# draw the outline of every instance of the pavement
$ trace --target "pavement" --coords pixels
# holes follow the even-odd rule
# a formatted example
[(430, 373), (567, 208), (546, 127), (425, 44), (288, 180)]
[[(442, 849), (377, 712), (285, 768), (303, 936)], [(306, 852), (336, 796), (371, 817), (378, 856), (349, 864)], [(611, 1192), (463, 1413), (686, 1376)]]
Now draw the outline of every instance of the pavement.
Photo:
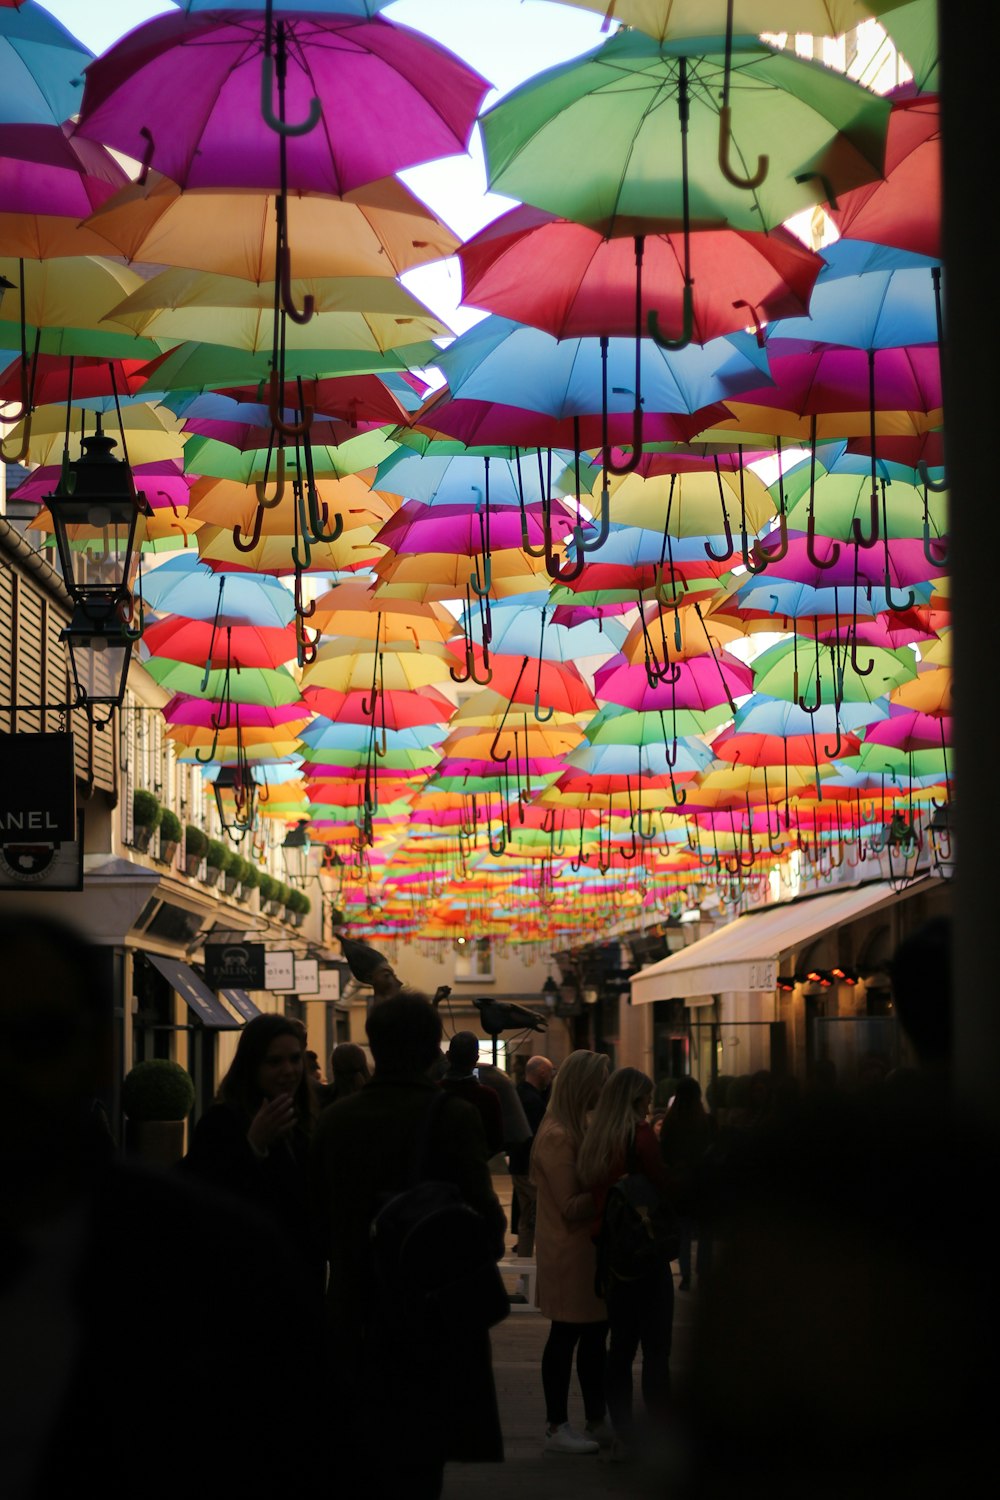
[[(662, 1500), (664, 1489), (663, 1469), (640, 1463), (611, 1463), (606, 1454), (568, 1456), (544, 1451), (545, 1411), (541, 1380), (541, 1356), (550, 1325), (537, 1311), (517, 1308), (492, 1333), (494, 1371), (505, 1444), (504, 1464), (447, 1464), (442, 1500), (474, 1500), (480, 1496), (496, 1500), (586, 1500), (600, 1496), (634, 1497), (638, 1500)], [(676, 1295), (671, 1370), (676, 1381), (686, 1364), (693, 1330), (696, 1292)], [(571, 1387), (569, 1416), (570, 1424), (582, 1432), (585, 1418), (575, 1376)], [(495, 1188), (509, 1215), (511, 1181), (505, 1173), (495, 1173)], [(634, 1373), (637, 1412), (642, 1410), (639, 1389), (641, 1361), (637, 1360)], [(507, 1237), (512, 1254), (513, 1237)], [(674, 1266), (675, 1288), (679, 1278)]]

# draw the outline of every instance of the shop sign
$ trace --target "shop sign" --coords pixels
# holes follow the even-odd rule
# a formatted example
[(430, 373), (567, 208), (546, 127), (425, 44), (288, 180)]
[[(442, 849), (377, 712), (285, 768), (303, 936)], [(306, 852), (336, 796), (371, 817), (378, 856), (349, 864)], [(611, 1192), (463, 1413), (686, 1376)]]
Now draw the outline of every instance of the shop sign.
[(295, 957), (292, 951), (266, 951), (264, 989), (285, 993), (292, 993), (296, 992), (295, 973)]
[(76, 840), (77, 833), (74, 743), (72, 734), (16, 734), (0, 736), (0, 846), (33, 844), (53, 846)]
[(247, 990), (263, 990), (266, 986), (266, 949), (263, 943), (241, 942), (221, 944), (206, 944), (204, 951), (206, 976), (209, 986), (214, 989), (227, 988), (237, 988)]

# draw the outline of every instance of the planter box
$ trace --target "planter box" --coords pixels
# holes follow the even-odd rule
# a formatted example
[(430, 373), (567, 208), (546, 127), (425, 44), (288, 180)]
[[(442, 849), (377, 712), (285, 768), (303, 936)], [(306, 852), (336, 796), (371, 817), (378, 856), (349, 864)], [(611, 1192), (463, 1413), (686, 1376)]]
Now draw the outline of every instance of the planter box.
[(148, 851), (154, 830), (152, 826), (142, 825), (136, 825), (133, 830), (132, 844), (134, 848), (143, 853)]
[(283, 909), (282, 902), (273, 899), (270, 899), (263, 904), (263, 910), (266, 915), (273, 916), (279, 915)]
[(224, 874), (223, 879), (223, 887), (225, 894), (232, 895), (236, 892), (240, 884), (239, 879), (228, 874)]
[(158, 857), (159, 861), (169, 865), (173, 864), (180, 841), (169, 841), (165, 843), (161, 842), (160, 849)]
[(126, 1142), (129, 1153), (138, 1158), (146, 1165), (161, 1168), (172, 1168), (184, 1156), (186, 1121), (128, 1121), (126, 1127)]
[(187, 875), (193, 878), (197, 878), (201, 869), (203, 860), (203, 856), (199, 855), (187, 855), (185, 859), (185, 871)]
[(223, 871), (216, 867), (207, 866), (203, 881), (210, 886), (216, 886), (219, 882)]

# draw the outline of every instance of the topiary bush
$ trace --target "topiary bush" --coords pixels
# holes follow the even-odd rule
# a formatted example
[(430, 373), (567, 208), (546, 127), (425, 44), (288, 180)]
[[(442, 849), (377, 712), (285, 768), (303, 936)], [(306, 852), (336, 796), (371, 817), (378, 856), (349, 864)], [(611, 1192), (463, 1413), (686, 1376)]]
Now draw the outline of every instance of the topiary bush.
[(263, 871), (260, 876), (259, 885), (261, 904), (265, 903), (276, 899), (276, 891), (278, 883), (275, 877)]
[(187, 1117), (195, 1103), (195, 1086), (188, 1072), (178, 1063), (164, 1059), (155, 1059), (136, 1064), (126, 1076), (122, 1085), (122, 1107), (129, 1119), (136, 1122), (159, 1121), (181, 1121)]
[(208, 839), (205, 856), (209, 868), (225, 873), (231, 868), (234, 852), (220, 840)]
[(179, 843), (182, 836), (182, 826), (179, 818), (170, 808), (163, 808), (159, 825), (161, 845), (165, 843)]
[(242, 884), (245, 892), (259, 887), (263, 878), (263, 873), (258, 866), (249, 861), (244, 861), (246, 869), (242, 879)]
[(242, 856), (234, 852), (232, 860), (225, 873), (233, 881), (243, 884), (246, 875), (249, 869), (249, 864)]
[(189, 858), (201, 858), (205, 856), (209, 841), (204, 831), (196, 825), (188, 823), (185, 830), (185, 841), (186, 853)]

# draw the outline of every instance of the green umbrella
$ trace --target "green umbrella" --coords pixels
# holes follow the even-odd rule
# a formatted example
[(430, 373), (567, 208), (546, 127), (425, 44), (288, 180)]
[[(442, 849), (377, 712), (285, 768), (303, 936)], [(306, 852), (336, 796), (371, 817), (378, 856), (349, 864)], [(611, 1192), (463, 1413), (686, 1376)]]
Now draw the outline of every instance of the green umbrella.
[(835, 646), (819, 647), (815, 641), (794, 636), (765, 650), (753, 662), (754, 692), (787, 701), (797, 701), (804, 709), (808, 698), (813, 712), (822, 702), (841, 701), (857, 703), (879, 699), (893, 688), (917, 675), (917, 663), (913, 651), (907, 647), (894, 650), (873, 647), (866, 649), (865, 658), (874, 665), (862, 673), (851, 665), (849, 655), (842, 652), (835, 658)]
[[(689, 38), (661, 44), (641, 32), (622, 30), (587, 58), (553, 68), (511, 93), (481, 119), (490, 188), (611, 234), (674, 230), (683, 222), (681, 140), (677, 101), (685, 74), (691, 110), (687, 133), (690, 224), (767, 229), (835, 194), (881, 176), (890, 104), (848, 78), (789, 52), (771, 48), (755, 37), (732, 38), (732, 164), (751, 173), (764, 153), (770, 158), (766, 178), (749, 191), (727, 179), (719, 165), (719, 122), (726, 60), (724, 39)], [(585, 170), (570, 170), (571, 163), (585, 163)]]
[(728, 704), (724, 704), (708, 710), (676, 709), (676, 717), (673, 712), (638, 712), (612, 704), (605, 705), (585, 726), (584, 733), (590, 744), (662, 745), (670, 739), (676, 721), (676, 731), (679, 736), (706, 734), (728, 722), (733, 717)]
[[(276, 457), (266, 449), (242, 451), (217, 440), (195, 436), (185, 446), (185, 469), (189, 473), (234, 480), (246, 484), (263, 480), (266, 472), (274, 475)], [(396, 444), (387, 437), (389, 428), (362, 433), (338, 446), (311, 446), (313, 471), (316, 476), (342, 478), (376, 466), (396, 451)], [(293, 479), (297, 473), (296, 452), (292, 447), (285, 450), (284, 466), (286, 475)]]
[(158, 684), (171, 692), (220, 701), (226, 698), (233, 704), (243, 703), (273, 707), (300, 702), (301, 696), (298, 684), (286, 669), (243, 668), (230, 670), (214, 669), (205, 674), (202, 667), (180, 662), (164, 657), (150, 657), (144, 664), (146, 670)]
[[(870, 500), (872, 489), (870, 474), (823, 474), (816, 480), (813, 495), (816, 534), (851, 541), (854, 522), (867, 530), (870, 524)], [(894, 479), (886, 488), (886, 514), (889, 538), (921, 537), (925, 516), (925, 498), (922, 490)], [(784, 477), (788, 530), (806, 532), (808, 525), (810, 502), (809, 468), (808, 464)], [(929, 493), (926, 498), (927, 518), (931, 538), (944, 538), (948, 529), (948, 498), (946, 493)], [(777, 485), (771, 487), (772, 494), (777, 494)]]
[[(149, 373), (149, 387), (158, 391), (216, 389), (224, 386), (255, 385), (269, 380), (271, 365), (270, 351), (263, 349), (256, 353), (223, 345), (185, 341), (177, 345)], [(321, 349), (287, 350), (284, 375), (289, 379), (298, 375), (311, 380), (350, 374), (381, 373), (422, 368), (433, 363), (441, 351), (432, 341), (404, 345), (382, 354), (357, 350)], [(132, 358), (159, 350), (146, 339), (126, 339)], [(104, 335), (121, 343), (125, 335)]]

